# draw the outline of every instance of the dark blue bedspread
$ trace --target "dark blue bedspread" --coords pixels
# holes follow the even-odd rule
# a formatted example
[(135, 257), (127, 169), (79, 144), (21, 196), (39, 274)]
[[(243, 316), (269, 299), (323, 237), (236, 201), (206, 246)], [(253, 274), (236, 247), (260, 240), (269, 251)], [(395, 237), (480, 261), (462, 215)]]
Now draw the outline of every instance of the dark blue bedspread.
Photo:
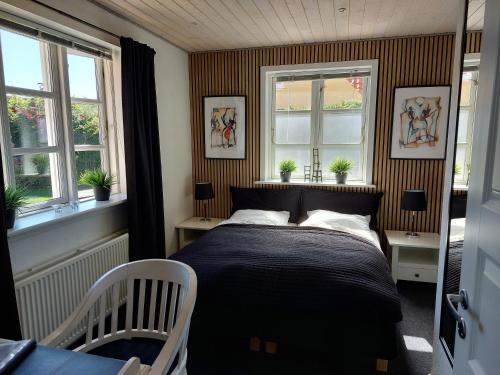
[(399, 297), (390, 273), (387, 261), (382, 252), (369, 242), (351, 234), (318, 228), (241, 225), (224, 225), (207, 232), (204, 236), (170, 258), (189, 264), (196, 272), (198, 279), (198, 296), (196, 310), (203, 311), (231, 307), (243, 308), (247, 306), (260, 311), (294, 311), (330, 313), (334, 315), (357, 315), (367, 317), (371, 320), (395, 323), (402, 319)]

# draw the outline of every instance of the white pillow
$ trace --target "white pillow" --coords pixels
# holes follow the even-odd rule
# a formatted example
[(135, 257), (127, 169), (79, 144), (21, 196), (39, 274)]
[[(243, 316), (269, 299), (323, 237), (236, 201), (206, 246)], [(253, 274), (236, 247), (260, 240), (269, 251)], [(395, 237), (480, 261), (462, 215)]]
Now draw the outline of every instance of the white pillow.
[(369, 225), (370, 219), (370, 215), (364, 216), (358, 215), (344, 214), (332, 211), (322, 210), (316, 210), (312, 211), (308, 211), (308, 219), (301, 223), (300, 226), (305, 226), (316, 227), (335, 230), (353, 234), (369, 240), (370, 242), (374, 242), (374, 239), (371, 233)]
[(267, 225), (286, 226), (290, 217), (290, 212), (286, 211), (273, 211), (263, 210), (245, 209), (236, 211), (229, 219), (223, 221), (218, 225), (231, 224), (248, 224)]
[(349, 227), (355, 229), (363, 229), (370, 230), (369, 225), (371, 217), (370, 215), (363, 216), (361, 215), (345, 214), (327, 210), (315, 210), (307, 212), (309, 218), (300, 224), (302, 226), (315, 226), (319, 224), (340, 226), (344, 226)]
[(465, 230), (466, 220), (465, 218), (457, 218), (455, 219), (451, 219), (450, 224), (450, 236), (449, 240), (450, 242), (454, 242), (462, 240), (464, 240), (464, 234)]

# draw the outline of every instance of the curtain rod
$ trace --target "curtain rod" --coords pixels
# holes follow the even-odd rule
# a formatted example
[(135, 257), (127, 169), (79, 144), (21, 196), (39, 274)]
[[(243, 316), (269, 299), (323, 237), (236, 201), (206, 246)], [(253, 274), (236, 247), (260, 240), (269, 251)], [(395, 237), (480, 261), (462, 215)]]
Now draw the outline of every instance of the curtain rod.
[(106, 59), (112, 59), (112, 54), (110, 49), (101, 46), (74, 36), (65, 33), (9, 13), (4, 11), (0, 11), (0, 26), (2, 26), (6, 29), (35, 39), (63, 46), (68, 48), (77, 50)]
[(100, 27), (81, 19), (65, 12), (46, 4), (38, 0), (31, 0), (34, 2), (46, 8), (65, 16), (74, 20), (81, 23), (107, 34), (114, 37), (120, 40), (120, 36)]

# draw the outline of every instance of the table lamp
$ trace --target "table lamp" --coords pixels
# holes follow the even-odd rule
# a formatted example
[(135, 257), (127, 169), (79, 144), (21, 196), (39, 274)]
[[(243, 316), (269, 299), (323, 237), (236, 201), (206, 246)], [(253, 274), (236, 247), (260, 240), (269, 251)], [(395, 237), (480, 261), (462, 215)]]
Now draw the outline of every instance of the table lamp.
[(195, 184), (195, 199), (197, 200), (201, 200), (203, 201), (204, 213), (204, 217), (200, 219), (202, 220), (200, 221), (208, 221), (211, 219), (208, 217), (207, 210), (207, 200), (215, 197), (213, 189), (212, 184), (211, 182), (201, 182)]
[(412, 217), (411, 229), (405, 234), (412, 238), (419, 237), (419, 234), (415, 230), (415, 217), (418, 212), (426, 210), (426, 204), (427, 206), (425, 191), (423, 190), (412, 189), (410, 190), (404, 190), (401, 201), (401, 210), (411, 211)]

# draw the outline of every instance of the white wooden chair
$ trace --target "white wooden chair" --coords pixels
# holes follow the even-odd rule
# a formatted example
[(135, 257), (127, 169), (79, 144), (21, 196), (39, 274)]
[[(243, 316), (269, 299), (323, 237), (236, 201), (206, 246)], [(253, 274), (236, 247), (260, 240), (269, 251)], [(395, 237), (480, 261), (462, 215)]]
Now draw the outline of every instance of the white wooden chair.
[[(196, 298), (197, 280), (194, 271), (187, 265), (176, 261), (155, 259), (132, 262), (121, 265), (108, 272), (96, 281), (79, 306), (60, 327), (42, 341), (41, 344), (54, 347), (63, 345), (76, 332), (86, 330), (85, 343), (73, 350), (86, 352), (116, 340), (138, 338), (150, 338), (166, 341), (152, 366), (139, 366), (138, 358), (130, 359), (122, 372), (127, 375), (137, 373), (153, 375), (166, 374), (178, 354), (176, 367), (170, 373), (174, 375), (186, 374), (187, 344), (190, 322)], [(122, 303), (126, 303), (125, 322), (125, 329), (118, 329), (119, 308)], [(149, 299), (148, 325), (144, 325), (145, 306)], [(105, 321), (111, 311), (111, 323), (107, 333)], [(134, 319), (134, 305), (135, 301), (137, 312), (136, 319)], [(97, 332), (93, 329), (97, 325)]]

